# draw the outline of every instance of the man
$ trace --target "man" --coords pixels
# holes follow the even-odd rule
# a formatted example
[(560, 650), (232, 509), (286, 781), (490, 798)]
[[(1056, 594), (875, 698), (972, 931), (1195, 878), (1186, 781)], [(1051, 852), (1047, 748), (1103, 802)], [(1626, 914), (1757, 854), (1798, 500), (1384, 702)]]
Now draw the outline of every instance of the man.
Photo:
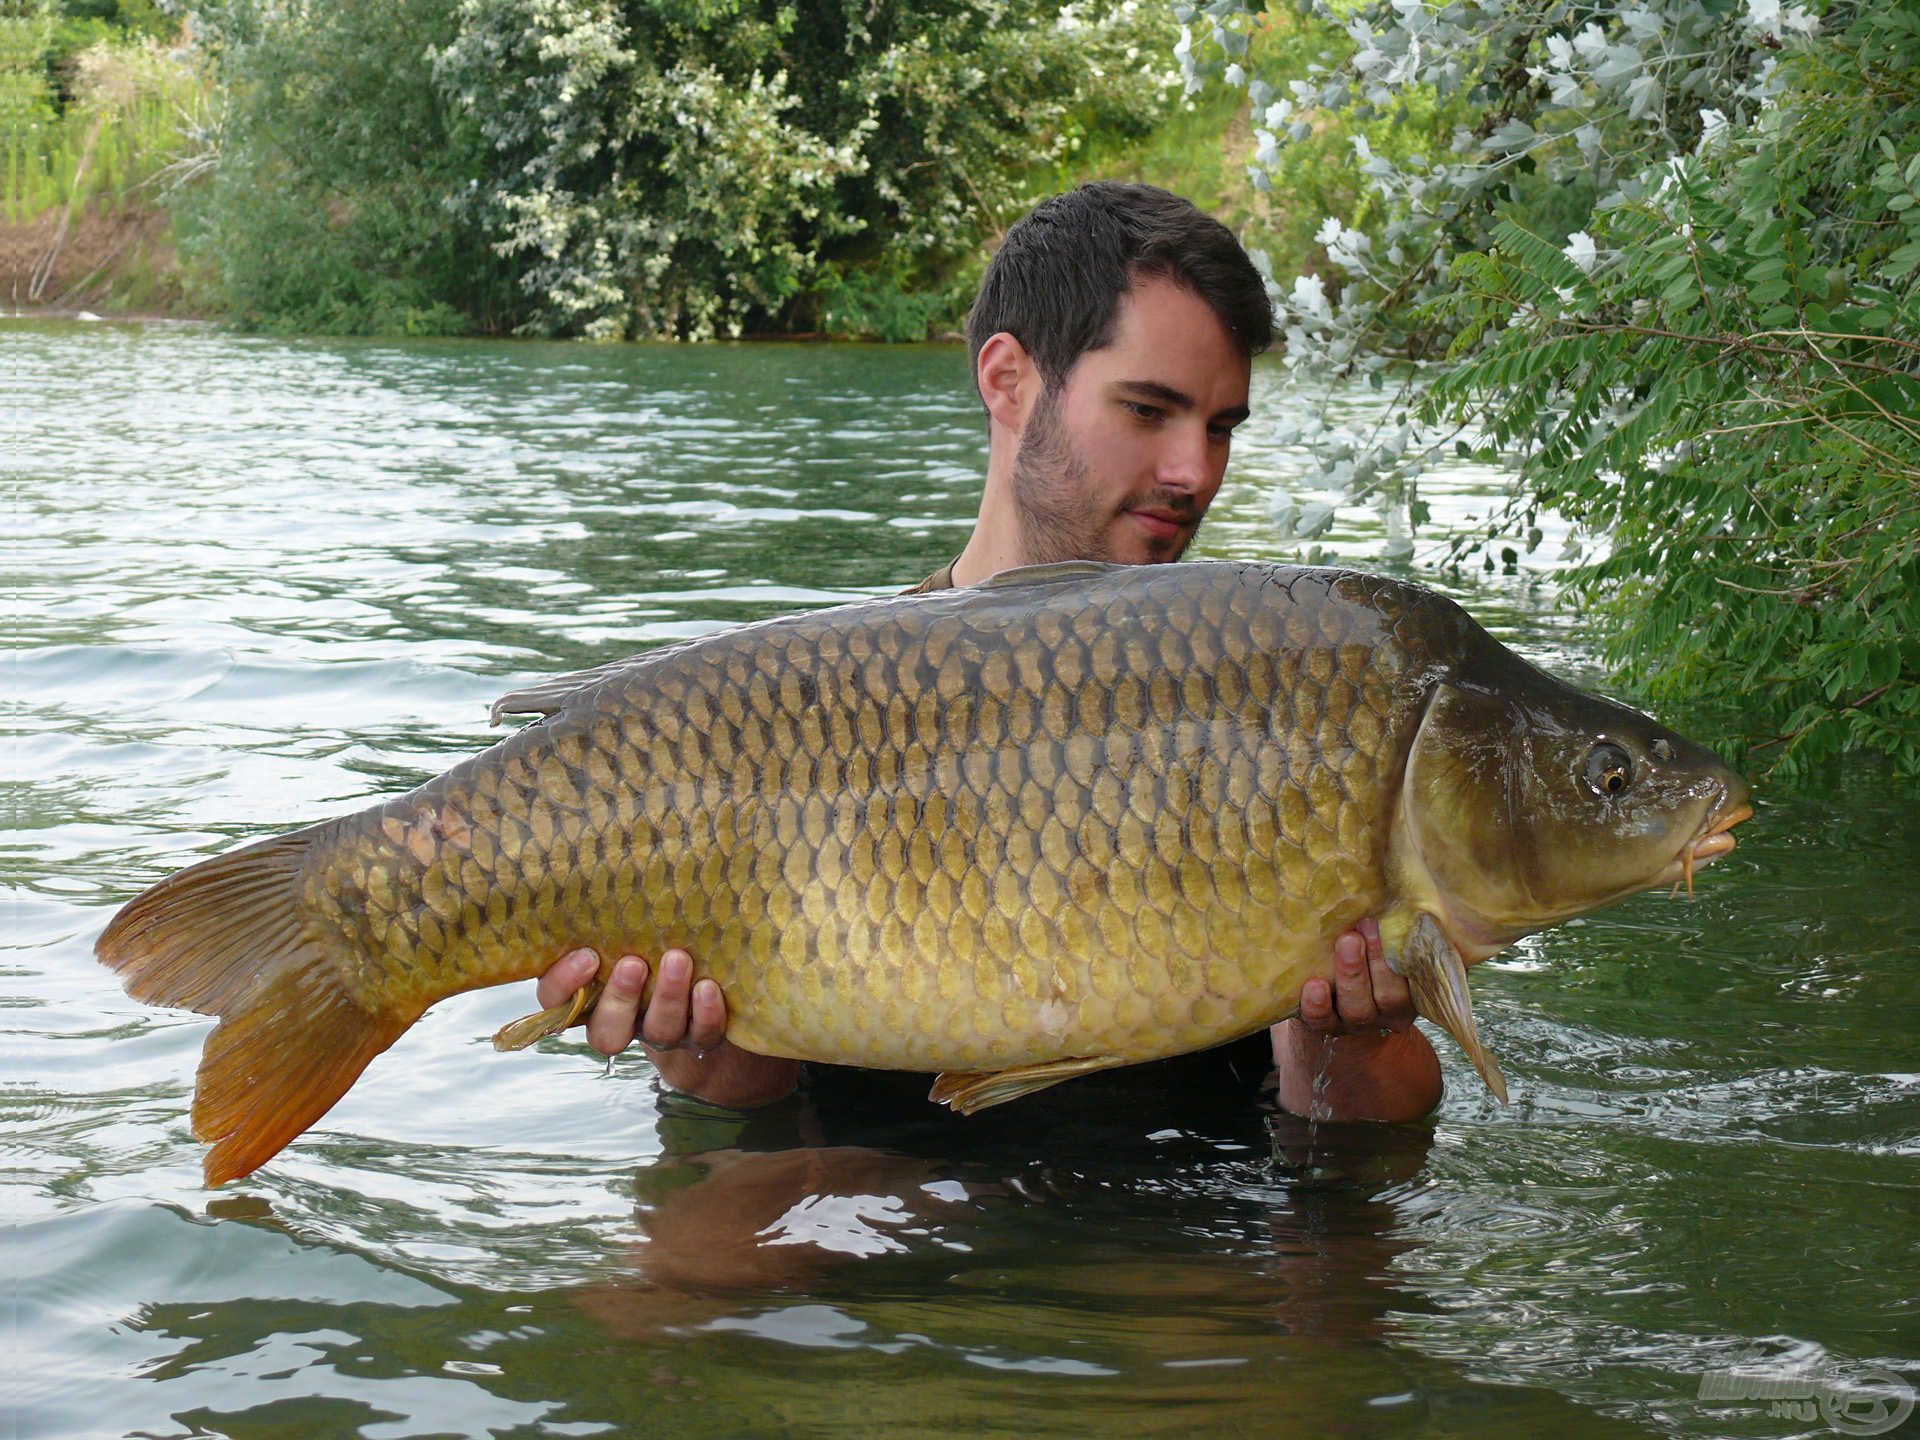
[[(975, 380), (989, 419), (988, 471), (976, 528), (957, 560), (916, 589), (973, 584), (1012, 566), (1079, 559), (1148, 564), (1179, 559), (1222, 483), (1234, 427), (1247, 416), (1251, 360), (1271, 342), (1271, 311), (1262, 280), (1231, 232), (1182, 199), (1146, 186), (1095, 183), (1045, 202), (1010, 230), (985, 277), (967, 326)], [(1439, 1062), (1413, 1020), (1407, 986), (1383, 963), (1377, 926), (1369, 919), (1336, 941), (1336, 980), (1310, 980), (1301, 995), (1300, 1015), (1252, 1042), (1262, 1069), (1277, 1066), (1281, 1104), (1319, 1119), (1410, 1120), (1429, 1111), (1440, 1096)], [(726, 1043), (726, 999), (711, 978), (692, 983), (693, 962), (684, 950), (668, 950), (644, 1016), (639, 1007), (650, 969), (643, 957), (622, 957), (588, 1021), (589, 1043), (610, 1056), (640, 1038), (669, 1086), (720, 1104), (753, 1107), (788, 1095), (802, 1073), (799, 1063), (756, 1055)], [(562, 958), (538, 982), (542, 1008), (561, 1003), (596, 974), (599, 957), (583, 949)], [(1246, 1041), (1214, 1052), (1249, 1059)]]

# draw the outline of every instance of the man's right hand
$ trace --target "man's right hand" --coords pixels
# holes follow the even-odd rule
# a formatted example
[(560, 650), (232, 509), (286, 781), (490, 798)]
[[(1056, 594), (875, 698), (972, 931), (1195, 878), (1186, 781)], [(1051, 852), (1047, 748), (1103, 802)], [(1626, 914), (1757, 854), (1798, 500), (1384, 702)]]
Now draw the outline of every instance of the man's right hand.
[[(791, 1093), (798, 1081), (799, 1062), (757, 1055), (726, 1041), (726, 1006), (719, 984), (709, 978), (693, 982), (693, 958), (683, 949), (669, 949), (661, 958), (659, 978), (642, 1015), (639, 1011), (651, 969), (644, 958), (631, 954), (618, 960), (586, 1023), (589, 1043), (600, 1053), (613, 1057), (639, 1038), (664, 1081), (672, 1088), (716, 1104), (743, 1108), (770, 1103)], [(539, 980), (536, 994), (543, 1010), (563, 1003), (598, 974), (599, 956), (585, 947), (562, 956)]]

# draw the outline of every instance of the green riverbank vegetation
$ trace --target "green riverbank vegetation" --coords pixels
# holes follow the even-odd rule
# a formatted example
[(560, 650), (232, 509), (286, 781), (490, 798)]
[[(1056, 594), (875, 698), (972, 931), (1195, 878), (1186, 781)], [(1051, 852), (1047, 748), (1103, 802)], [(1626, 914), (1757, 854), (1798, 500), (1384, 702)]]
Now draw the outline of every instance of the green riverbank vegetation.
[(0, 8), (0, 147), (5, 183), (0, 193), (0, 305), (179, 312), (187, 302), (162, 198), (169, 186), (190, 177), (211, 124), (216, 92), (206, 60), (183, 43), (180, 23), (147, 3), (114, 4), (114, 0), (76, 0), (64, 11), (16, 3)]

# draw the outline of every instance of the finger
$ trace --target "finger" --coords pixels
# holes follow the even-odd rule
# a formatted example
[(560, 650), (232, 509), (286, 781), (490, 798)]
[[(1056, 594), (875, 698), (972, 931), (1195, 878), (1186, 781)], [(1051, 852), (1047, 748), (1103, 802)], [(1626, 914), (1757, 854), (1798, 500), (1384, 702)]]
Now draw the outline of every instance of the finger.
[(1311, 1030), (1324, 1031), (1332, 1027), (1337, 1018), (1334, 1009), (1332, 988), (1324, 978), (1316, 977), (1307, 981), (1302, 990), (1299, 1005), (1299, 1017)]
[(641, 1025), (641, 1034), (648, 1045), (663, 1049), (675, 1047), (685, 1041), (688, 1025), (692, 976), (692, 959), (684, 949), (670, 949), (662, 954), (658, 980)]
[(1367, 960), (1365, 941), (1357, 931), (1349, 930), (1335, 941), (1335, 961), (1334, 1002), (1343, 1028), (1360, 1029), (1377, 1024), (1377, 1012)]
[(536, 994), (540, 1009), (550, 1009), (565, 1002), (597, 973), (599, 962), (598, 954), (592, 948), (580, 948), (563, 955), (538, 980)]
[(1394, 971), (1387, 962), (1377, 920), (1367, 916), (1357, 927), (1364, 939), (1373, 996), (1377, 1011), (1377, 1023), (1390, 1029), (1403, 1030), (1411, 1025), (1415, 1017), (1411, 993), (1405, 978)]
[(590, 1045), (605, 1056), (617, 1055), (631, 1043), (634, 1037), (640, 997), (645, 988), (648, 972), (647, 963), (638, 957), (628, 956), (616, 962), (604, 991), (588, 1017), (587, 1032)]
[(727, 1020), (725, 1001), (720, 987), (712, 978), (700, 979), (694, 986), (691, 995), (691, 1014), (687, 1040), (690, 1045), (700, 1052), (712, 1050), (724, 1042)]

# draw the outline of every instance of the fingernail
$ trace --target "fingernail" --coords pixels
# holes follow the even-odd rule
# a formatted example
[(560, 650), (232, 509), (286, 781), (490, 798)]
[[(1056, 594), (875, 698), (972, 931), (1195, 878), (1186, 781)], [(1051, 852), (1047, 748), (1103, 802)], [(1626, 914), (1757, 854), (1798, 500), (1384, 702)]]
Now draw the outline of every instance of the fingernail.
[(617, 963), (609, 980), (609, 987), (624, 996), (631, 997), (639, 994), (645, 983), (645, 968), (639, 961), (628, 959)]
[(696, 999), (709, 1002), (717, 999), (719, 995), (719, 988), (716, 982), (709, 978), (704, 978), (696, 983), (693, 994)]
[(690, 976), (692, 969), (691, 959), (685, 952), (671, 951), (664, 958), (662, 964), (662, 980), (677, 984), (685, 980)]

